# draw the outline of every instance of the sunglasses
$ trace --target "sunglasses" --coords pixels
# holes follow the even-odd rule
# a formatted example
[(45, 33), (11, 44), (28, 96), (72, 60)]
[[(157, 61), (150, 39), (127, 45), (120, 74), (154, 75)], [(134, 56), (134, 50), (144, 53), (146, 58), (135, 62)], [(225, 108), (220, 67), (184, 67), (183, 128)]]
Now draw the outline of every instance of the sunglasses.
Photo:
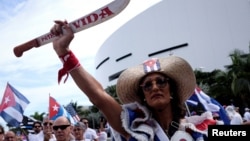
[(88, 124), (88, 122), (83, 122), (84, 124)]
[(16, 138), (11, 136), (7, 137), (8, 136), (4, 137), (6, 140), (12, 139)]
[(70, 126), (71, 125), (56, 125), (58, 126), (53, 126), (53, 130), (57, 131), (58, 129), (65, 130), (66, 128)]
[(49, 122), (44, 122), (43, 125), (45, 126), (49, 125), (52, 126), (54, 124)]
[(154, 83), (153, 85), (153, 82), (155, 82), (155, 84), (156, 84), (158, 88), (163, 88), (168, 84), (169, 80), (169, 78), (162, 77), (158, 77), (154, 80), (150, 80), (145, 82), (144, 84), (140, 85), (143, 90), (147, 92), (152, 91)]

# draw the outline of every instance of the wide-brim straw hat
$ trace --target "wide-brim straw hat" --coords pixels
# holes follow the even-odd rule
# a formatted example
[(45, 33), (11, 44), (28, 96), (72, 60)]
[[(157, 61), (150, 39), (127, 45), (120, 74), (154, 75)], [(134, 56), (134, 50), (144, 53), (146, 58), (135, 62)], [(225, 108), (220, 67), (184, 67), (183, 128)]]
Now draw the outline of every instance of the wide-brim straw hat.
[(194, 72), (192, 68), (188, 62), (182, 58), (180, 57), (174, 56), (170, 56), (165, 58), (160, 58), (158, 59), (160, 67), (162, 69), (145, 73), (143, 63), (137, 66), (136, 66), (129, 68), (122, 72), (118, 79), (116, 87), (117, 93), (118, 96), (120, 101), (124, 104), (133, 102), (138, 101), (136, 102), (142, 103), (138, 95), (139, 89), (139, 83), (142, 78), (148, 74), (154, 72), (160, 72), (164, 74), (175, 82), (177, 87), (177, 93), (179, 96), (182, 103), (183, 103), (193, 94), (196, 84), (196, 80)]

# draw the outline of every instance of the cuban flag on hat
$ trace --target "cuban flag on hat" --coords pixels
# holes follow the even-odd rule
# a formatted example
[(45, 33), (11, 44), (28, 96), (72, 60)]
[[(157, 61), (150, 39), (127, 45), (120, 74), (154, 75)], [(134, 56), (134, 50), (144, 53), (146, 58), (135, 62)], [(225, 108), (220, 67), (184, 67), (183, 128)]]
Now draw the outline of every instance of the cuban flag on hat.
[(26, 107), (30, 102), (29, 101), (27, 98), (12, 86), (8, 83), (7, 84), (2, 100), (0, 107), (0, 114), (3, 119), (8, 123), (8, 125), (15, 127), (19, 127), (23, 119), (23, 114)]
[(159, 59), (155, 58), (151, 58), (153, 59), (150, 59), (146, 61), (143, 63), (144, 71), (146, 73), (152, 72), (155, 71), (159, 71), (161, 69)]

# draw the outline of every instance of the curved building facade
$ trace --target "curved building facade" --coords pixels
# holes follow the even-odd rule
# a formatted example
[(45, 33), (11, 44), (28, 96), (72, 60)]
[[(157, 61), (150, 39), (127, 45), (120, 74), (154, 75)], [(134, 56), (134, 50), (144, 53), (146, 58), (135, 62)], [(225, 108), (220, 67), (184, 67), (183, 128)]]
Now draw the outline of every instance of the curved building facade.
[(156, 57), (164, 57), (170, 55), (174, 55), (182, 57), (189, 61), (193, 69), (201, 69), (204, 71), (211, 71), (215, 69), (222, 69), (223, 71), (225, 65), (232, 64), (229, 55), (236, 48), (246, 52), (249, 52), (250, 34), (250, 0), (167, 0), (163, 0), (152, 6), (126, 23), (111, 35), (98, 50), (95, 60), (96, 77), (103, 85), (105, 87), (115, 84), (120, 73), (127, 68), (138, 64), (149, 58)]

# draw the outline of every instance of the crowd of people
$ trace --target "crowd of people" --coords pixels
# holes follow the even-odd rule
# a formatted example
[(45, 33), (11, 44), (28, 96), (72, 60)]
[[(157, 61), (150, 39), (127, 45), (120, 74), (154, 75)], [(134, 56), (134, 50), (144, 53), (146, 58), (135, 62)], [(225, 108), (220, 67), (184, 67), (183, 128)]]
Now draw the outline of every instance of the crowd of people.
[[(187, 119), (195, 117), (199, 117), (201, 119), (210, 119), (212, 122), (207, 125), (250, 125), (250, 115), (249, 108), (246, 107), (243, 114), (240, 114), (239, 109), (239, 107), (236, 107), (232, 105), (228, 105), (223, 107), (226, 113), (226, 116), (228, 116), (228, 124), (227, 122), (225, 123), (224, 121), (226, 118), (223, 119), (217, 110), (217, 112), (208, 111), (204, 111), (200, 112), (192, 111), (191, 115), (190, 117), (186, 117)], [(199, 121), (201, 120), (197, 121), (195, 118), (195, 122), (201, 122)]]
[[(54, 121), (50, 120), (47, 115), (42, 122), (36, 120), (33, 124), (33, 133), (29, 133), (27, 136), (23, 136), (19, 135), (15, 132), (10, 130), (5, 133), (3, 126), (0, 126), (0, 141), (108, 141), (108, 130), (110, 129), (105, 128), (105, 123), (102, 118), (99, 122), (101, 127), (97, 129), (93, 129), (88, 126), (89, 119), (83, 117), (77, 122), (73, 124), (69, 122), (71, 121), (67, 117), (61, 116)], [(220, 116), (217, 112), (205, 111), (200, 113), (193, 111), (191, 115), (185, 117), (186, 123), (191, 123), (195, 127), (190, 127), (190, 124), (185, 126), (188, 126), (192, 129), (193, 128), (197, 129), (200, 131), (205, 131), (200, 135), (206, 135), (207, 130), (209, 125), (224, 125), (224, 123)], [(230, 125), (250, 125), (250, 109), (245, 107), (243, 115), (240, 115), (238, 107), (233, 106), (229, 105), (224, 107), (229, 117), (230, 121)]]
[(23, 136), (23, 134), (17, 134), (17, 132), (10, 130), (4, 133), (4, 129), (1, 125), (0, 128), (0, 141), (107, 141), (108, 139), (108, 134), (106, 131), (105, 126), (103, 121), (100, 121), (100, 126), (99, 130), (90, 128), (88, 125), (88, 119), (86, 118), (82, 118), (74, 124), (70, 122), (68, 118), (64, 116), (58, 117), (55, 121), (51, 120), (50, 120), (48, 116), (44, 117), (43, 121), (35, 121), (33, 124), (33, 132)]
[(233, 125), (242, 125), (240, 124), (250, 125), (250, 112), (248, 107), (247, 106), (244, 110), (244, 112), (245, 113), (241, 114), (240, 115), (239, 108), (232, 105), (228, 105), (230, 106), (226, 106), (225, 109), (227, 112), (230, 118), (230, 124)]

